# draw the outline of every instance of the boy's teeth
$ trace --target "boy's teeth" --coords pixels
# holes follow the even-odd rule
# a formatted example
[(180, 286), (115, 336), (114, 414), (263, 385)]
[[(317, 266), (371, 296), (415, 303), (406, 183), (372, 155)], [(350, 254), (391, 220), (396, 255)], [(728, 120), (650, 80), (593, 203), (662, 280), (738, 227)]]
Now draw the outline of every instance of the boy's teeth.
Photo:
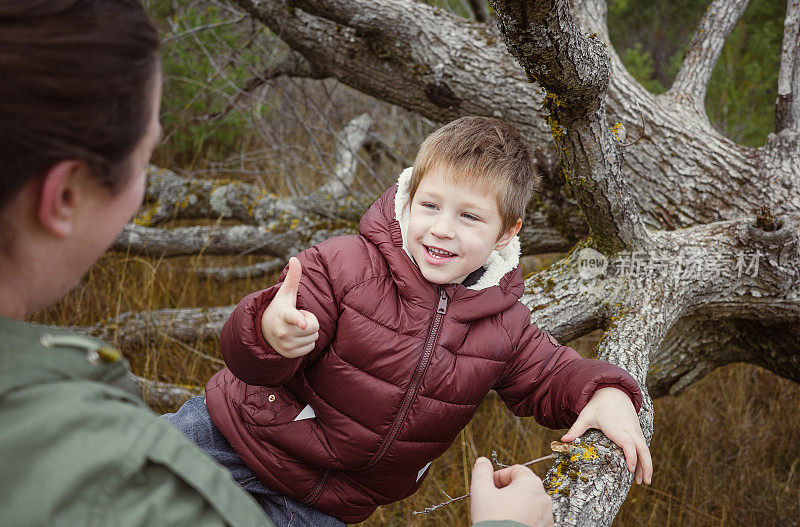
[(447, 251), (442, 250), (434, 248), (435, 247), (428, 247), (428, 251), (432, 256), (437, 257), (443, 257), (454, 256), (454, 254)]

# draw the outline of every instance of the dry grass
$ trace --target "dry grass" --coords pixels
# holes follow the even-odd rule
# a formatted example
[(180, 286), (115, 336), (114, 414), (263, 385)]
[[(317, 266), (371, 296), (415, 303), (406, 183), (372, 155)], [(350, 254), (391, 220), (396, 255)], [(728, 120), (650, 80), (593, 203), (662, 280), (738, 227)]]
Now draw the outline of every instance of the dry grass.
[[(614, 525), (623, 526), (783, 526), (800, 524), (800, 431), (796, 416), (800, 403), (800, 386), (754, 366), (732, 365), (716, 371), (678, 396), (656, 400), (656, 433), (651, 446), (656, 469), (653, 486), (633, 488)], [(236, 302), (245, 294), (269, 284), (270, 280), (242, 280), (228, 285), (194, 277), (191, 268), (209, 264), (210, 257), (191, 257), (159, 261), (109, 252), (89, 272), (82, 283), (54, 308), (34, 315), (36, 321), (60, 325), (86, 325), (123, 311), (174, 307), (228, 305)], [(549, 453), (546, 445), (561, 434), (541, 427), (531, 420), (515, 418), (495, 395), (485, 399), (472, 423), (461, 433), (447, 453), (433, 464), (425, 484), (417, 494), (400, 503), (381, 508), (363, 525), (468, 525), (468, 500), (456, 503), (423, 517), (412, 512), (445, 501), (443, 491), (454, 497), (467, 492), (470, 468), (475, 458), (495, 450), (504, 462), (523, 462)], [(151, 378), (202, 385), (219, 366), (166, 341), (160, 341), (142, 350), (124, 350), (136, 373)], [(220, 357), (214, 341), (191, 344), (209, 355)], [(585, 354), (594, 346), (591, 336), (573, 345)], [(535, 471), (543, 476), (547, 467), (538, 466)], [(214, 265), (231, 258), (215, 257)]]
[[(653, 486), (633, 488), (615, 523), (621, 526), (796, 526), (800, 517), (800, 431), (795, 418), (800, 404), (800, 386), (752, 366), (732, 365), (716, 371), (688, 389), (684, 395), (656, 400), (656, 433), (651, 446), (656, 469)], [(330, 170), (331, 133), (366, 108), (376, 117), (374, 129), (396, 147), (399, 155), (412, 160), (418, 143), (431, 125), (347, 89), (292, 81), (282, 86), (280, 112), (256, 134), (242, 139), (241, 151), (225, 163), (210, 166), (199, 163), (184, 169), (206, 171), (210, 177), (231, 175), (258, 182), (271, 191), (287, 193), (316, 185)], [(185, 257), (161, 260), (108, 252), (88, 273), (80, 285), (55, 306), (32, 317), (35, 321), (64, 326), (88, 325), (123, 312), (172, 307), (213, 306), (235, 304), (247, 293), (270, 285), (274, 277), (221, 284), (195, 275), (192, 270), (200, 266), (243, 265), (254, 261), (252, 256), (224, 257)], [(497, 397), (490, 395), (447, 453), (434, 463), (420, 492), (403, 502), (381, 508), (363, 525), (468, 525), (468, 502), (464, 500), (425, 516), (416, 516), (411, 512), (445, 501), (443, 491), (454, 497), (466, 493), (471, 465), (476, 457), (496, 451), (504, 462), (523, 462), (547, 454), (547, 444), (561, 434), (512, 416)], [(220, 366), (165, 339), (143, 349), (123, 350), (136, 373), (151, 379), (202, 385)], [(390, 182), (402, 165), (380, 156), (364, 160), (358, 176), (365, 189)], [(188, 343), (193, 348), (214, 357), (220, 357), (215, 341)], [(594, 343), (591, 336), (575, 344), (579, 351), (588, 352)], [(552, 255), (527, 259), (530, 266), (552, 261)], [(155, 160), (169, 167), (170, 152), (160, 151)], [(294, 103), (303, 98), (312, 102), (303, 106)], [(539, 466), (536, 471), (542, 476), (547, 467)]]

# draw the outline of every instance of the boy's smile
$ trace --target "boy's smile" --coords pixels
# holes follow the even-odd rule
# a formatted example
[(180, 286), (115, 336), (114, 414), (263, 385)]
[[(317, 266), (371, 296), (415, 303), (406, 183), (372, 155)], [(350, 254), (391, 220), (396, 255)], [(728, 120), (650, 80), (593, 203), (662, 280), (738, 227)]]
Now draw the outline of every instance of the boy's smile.
[(502, 228), (502, 221), (495, 196), (465, 182), (455, 183), (445, 167), (438, 166), (430, 170), (421, 180), (410, 206), (410, 215), (407, 240), (410, 252), (426, 280), (436, 284), (460, 283), (487, 260), (493, 250), (500, 250), (510, 242), (519, 229), (520, 222), (500, 236)]

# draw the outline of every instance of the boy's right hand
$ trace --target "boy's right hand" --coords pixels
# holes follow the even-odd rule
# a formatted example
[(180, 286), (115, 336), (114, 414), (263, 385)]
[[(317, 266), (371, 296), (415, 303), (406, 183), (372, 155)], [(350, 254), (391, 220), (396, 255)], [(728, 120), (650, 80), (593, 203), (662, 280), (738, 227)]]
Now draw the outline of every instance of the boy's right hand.
[(313, 313), (296, 309), (296, 299), (302, 271), (300, 262), (296, 257), (292, 257), (289, 262), (288, 271), (283, 283), (269, 305), (264, 312), (261, 321), (262, 335), (269, 345), (278, 353), (287, 358), (296, 358), (307, 354), (314, 349), (315, 343), (319, 335), (319, 322)]

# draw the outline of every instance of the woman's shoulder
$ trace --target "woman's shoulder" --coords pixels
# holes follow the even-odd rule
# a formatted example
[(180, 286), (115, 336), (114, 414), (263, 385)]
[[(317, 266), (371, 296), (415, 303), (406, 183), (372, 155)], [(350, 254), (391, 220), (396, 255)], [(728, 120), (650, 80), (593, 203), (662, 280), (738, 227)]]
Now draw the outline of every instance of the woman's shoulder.
[(0, 499), (0, 517), (16, 518), (22, 524), (126, 525), (155, 524), (215, 525), (268, 525), (258, 506), (231, 479), (227, 472), (212, 462), (168, 422), (157, 417), (137, 396), (119, 387), (129, 374), (128, 364), (101, 341), (59, 329), (2, 319), (0, 323), (0, 446), (5, 461), (0, 465), (0, 494), (14, 497), (13, 501)]
[[(79, 334), (60, 328), (30, 324), (0, 317), (0, 398), (12, 397), (23, 389), (32, 398), (25, 401), (31, 404), (38, 400), (36, 394), (65, 389), (75, 391), (80, 387), (98, 389), (106, 383), (115, 383), (119, 386), (124, 386), (130, 369), (118, 350), (93, 337)], [(132, 393), (128, 393), (132, 400), (138, 400)]]
[[(212, 462), (167, 421), (159, 418), (138, 398), (114, 385), (115, 378), (110, 375), (111, 384), (83, 375), (74, 375), (77, 365), (69, 373), (52, 371), (80, 357), (39, 355), (39, 373), (28, 367), (22, 368), (27, 382), (7, 385), (0, 398), (0, 449), (6, 455), (0, 470), (0, 486), (13, 485), (14, 501), (0, 500), (0, 517), (28, 518), (32, 524), (56, 521), (69, 524), (116, 524), (127, 525), (155, 523), (199, 525), (268, 525), (259, 508), (231, 479), (226, 471)], [(64, 349), (52, 353), (62, 355)]]

